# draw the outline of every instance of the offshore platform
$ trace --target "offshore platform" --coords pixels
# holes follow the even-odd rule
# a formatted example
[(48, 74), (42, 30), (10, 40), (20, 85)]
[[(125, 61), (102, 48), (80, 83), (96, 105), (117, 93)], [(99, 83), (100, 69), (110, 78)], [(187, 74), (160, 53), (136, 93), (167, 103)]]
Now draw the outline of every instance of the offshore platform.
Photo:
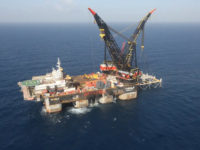
[[(104, 52), (104, 60), (102, 64), (100, 64), (100, 72), (88, 74), (73, 76), (67, 75), (65, 72), (64, 74), (59, 57), (57, 64), (56, 69), (53, 68), (51, 73), (47, 73), (46, 75), (37, 76), (33, 76), (31, 80), (22, 81), (17, 83), (21, 88), (25, 100), (37, 101), (41, 101), (44, 103), (46, 111), (50, 113), (58, 112), (62, 111), (62, 104), (67, 103), (72, 103), (75, 108), (87, 107), (91, 104), (98, 103), (109, 103), (113, 102), (115, 98), (118, 100), (131, 100), (137, 98), (138, 93), (139, 89), (141, 89), (161, 87), (162, 79), (158, 79), (154, 76), (143, 73), (139, 68), (137, 62), (136, 48), (138, 36), (142, 33), (142, 40), (141, 49), (144, 49), (144, 26), (148, 19), (155, 10), (150, 11), (140, 22), (135, 31), (129, 39), (121, 33), (112, 28), (105, 23), (100, 17), (97, 13), (90, 8), (88, 8), (94, 17), (95, 21), (99, 27), (100, 33), (100, 38), (104, 40), (105, 45)], [(111, 33), (111, 31), (117, 34), (127, 41), (123, 44), (121, 50)], [(107, 50), (109, 54), (111, 59), (112, 60), (107, 60)]]

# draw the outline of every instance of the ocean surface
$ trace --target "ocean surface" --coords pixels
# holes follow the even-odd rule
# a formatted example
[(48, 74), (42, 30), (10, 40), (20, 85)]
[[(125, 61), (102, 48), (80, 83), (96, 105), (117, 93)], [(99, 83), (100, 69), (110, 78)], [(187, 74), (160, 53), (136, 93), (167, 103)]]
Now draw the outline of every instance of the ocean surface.
[[(67, 74), (74, 75), (95, 72), (99, 71), (99, 65), (103, 60), (103, 50), (104, 46), (99, 37), (99, 31), (95, 24), (1, 24), (0, 27), (0, 150), (37, 150), (42, 149), (53, 150), (57, 149), (70, 150), (122, 150), (199, 150), (200, 148), (200, 38), (200, 24), (165, 24), (163, 23), (157, 24), (150, 23), (146, 25), (145, 36), (145, 50), (141, 56), (138, 48), (138, 62), (144, 72), (151, 74), (163, 79), (163, 84), (162, 88), (152, 89), (141, 91), (137, 99), (130, 101), (116, 101), (116, 103), (101, 105), (96, 105), (88, 108), (80, 109), (76, 109), (68, 107), (64, 107), (62, 113), (52, 114), (47, 114), (44, 110), (42, 103), (38, 102), (24, 101), (17, 82), (29, 79), (35, 75), (41, 75), (51, 71), (56, 64), (58, 56), (61, 60), (62, 66)], [(112, 24), (118, 31), (127, 26), (127, 24)], [(134, 30), (129, 30), (125, 33), (128, 37)], [(124, 41), (119, 39), (120, 42)]]

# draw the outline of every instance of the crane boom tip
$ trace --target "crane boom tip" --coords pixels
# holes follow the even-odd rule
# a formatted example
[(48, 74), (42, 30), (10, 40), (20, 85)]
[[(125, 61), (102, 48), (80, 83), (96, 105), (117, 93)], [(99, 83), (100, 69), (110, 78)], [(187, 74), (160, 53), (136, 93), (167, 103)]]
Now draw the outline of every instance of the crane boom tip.
[(152, 14), (156, 9), (155, 7), (151, 12), (150, 10), (150, 14)]
[(96, 14), (96, 12), (90, 8), (87, 9), (94, 15)]

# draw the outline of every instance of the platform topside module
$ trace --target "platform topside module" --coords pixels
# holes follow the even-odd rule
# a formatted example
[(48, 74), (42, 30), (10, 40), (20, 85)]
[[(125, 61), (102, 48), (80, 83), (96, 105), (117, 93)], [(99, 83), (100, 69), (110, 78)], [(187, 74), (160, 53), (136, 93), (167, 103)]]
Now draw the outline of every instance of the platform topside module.
[[(21, 88), (25, 100), (43, 101), (47, 112), (51, 113), (56, 112), (60, 112), (62, 109), (62, 103), (73, 103), (74, 107), (78, 108), (82, 107), (86, 107), (92, 103), (108, 103), (113, 102), (114, 97), (119, 100), (130, 100), (136, 98), (137, 96), (138, 89), (144, 89), (152, 87), (160, 87), (163, 79), (158, 79), (154, 76), (149, 75), (144, 73), (139, 69), (137, 65), (136, 52), (136, 41), (141, 31), (144, 32), (144, 26), (147, 20), (153, 12), (154, 10), (150, 12), (142, 19), (133, 35), (127, 41), (127, 43), (123, 44), (122, 50), (120, 50), (113, 37), (110, 30), (123, 36), (123, 35), (110, 27), (98, 16), (96, 12), (95, 12), (89, 8), (95, 19), (100, 30), (100, 36), (105, 43), (104, 60), (103, 64), (100, 65), (100, 72), (88, 74), (73, 76), (67, 75), (63, 72), (63, 68), (61, 67), (61, 63), (59, 57), (57, 64), (56, 69), (53, 68), (51, 73), (47, 73), (46, 75), (37, 76), (33, 76), (32, 80), (28, 80), (17, 83)], [(106, 54), (107, 48), (112, 60), (110, 61), (107, 60)], [(142, 44), (142, 50), (144, 47), (142, 42)]]

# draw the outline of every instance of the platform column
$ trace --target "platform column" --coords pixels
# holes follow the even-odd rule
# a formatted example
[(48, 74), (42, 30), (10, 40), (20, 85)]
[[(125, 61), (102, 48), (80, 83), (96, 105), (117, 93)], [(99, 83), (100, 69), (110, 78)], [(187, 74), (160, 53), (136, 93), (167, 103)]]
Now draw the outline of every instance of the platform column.
[(49, 98), (45, 98), (45, 104), (46, 112), (51, 113), (58, 112), (62, 111), (62, 104), (61, 103), (59, 104), (55, 104), (51, 105), (50, 102)]

